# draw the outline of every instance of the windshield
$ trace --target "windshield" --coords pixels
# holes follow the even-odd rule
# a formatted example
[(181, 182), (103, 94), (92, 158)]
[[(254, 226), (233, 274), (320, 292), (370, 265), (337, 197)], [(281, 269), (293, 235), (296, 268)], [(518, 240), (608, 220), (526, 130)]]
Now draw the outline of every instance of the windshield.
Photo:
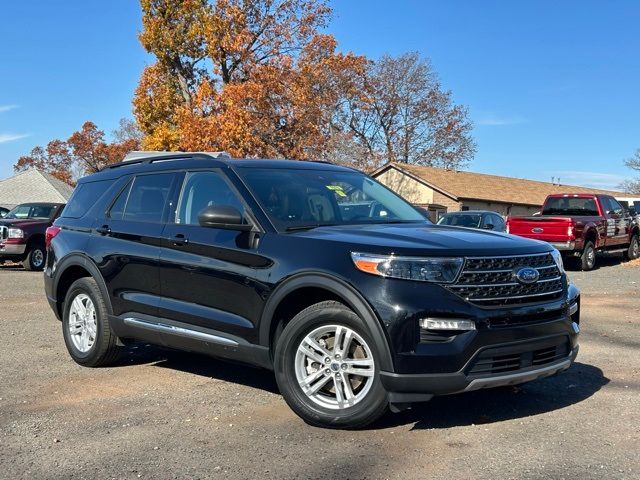
[(542, 212), (543, 215), (561, 215), (584, 216), (598, 216), (599, 214), (596, 202), (594, 198), (566, 197), (556, 197), (547, 199)]
[(438, 224), (443, 225), (456, 226), (472, 228), (479, 228), (481, 221), (481, 215), (477, 214), (452, 214), (450, 215), (444, 215), (438, 222)]
[(326, 170), (240, 168), (239, 173), (278, 230), (293, 230), (325, 225), (377, 224), (412, 222), (426, 222), (423, 216), (406, 201), (378, 183), (361, 173)]
[(19, 205), (10, 211), (4, 218), (9, 219), (47, 219), (51, 217), (56, 207), (57, 206), (45, 205)]

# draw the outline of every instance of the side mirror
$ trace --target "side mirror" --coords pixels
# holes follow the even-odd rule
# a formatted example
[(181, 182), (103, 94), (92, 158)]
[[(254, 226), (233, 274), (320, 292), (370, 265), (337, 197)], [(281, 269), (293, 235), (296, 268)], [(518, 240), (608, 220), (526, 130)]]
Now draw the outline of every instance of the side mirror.
[(252, 225), (245, 223), (241, 213), (236, 207), (225, 205), (218, 205), (214, 206), (208, 206), (198, 213), (198, 221), (200, 226), (204, 227), (231, 230), (244, 231), (249, 231), (252, 229)]
[(483, 227), (483, 229), (492, 230), (496, 227), (492, 224), (485, 224)]

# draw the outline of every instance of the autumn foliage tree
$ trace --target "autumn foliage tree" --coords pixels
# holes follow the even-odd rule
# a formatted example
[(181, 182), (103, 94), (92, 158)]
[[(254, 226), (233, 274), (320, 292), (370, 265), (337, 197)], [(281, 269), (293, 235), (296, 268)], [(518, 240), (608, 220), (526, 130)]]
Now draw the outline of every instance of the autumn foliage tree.
[(142, 0), (143, 24), (140, 40), (145, 49), (155, 57), (155, 62), (144, 70), (134, 96), (134, 114), (143, 133), (143, 148), (156, 150), (224, 150), (235, 156), (266, 157), (283, 157), (299, 159), (324, 158), (371, 169), (387, 159), (453, 167), (462, 165), (473, 156), (474, 147), (465, 108), (452, 104), (451, 93), (442, 90), (430, 65), (414, 54), (394, 58), (384, 57), (377, 62), (349, 53), (339, 53), (334, 37), (320, 33), (330, 20), (331, 10), (324, 0)]
[(49, 173), (70, 184), (74, 184), (79, 177), (95, 172), (107, 165), (121, 161), (128, 152), (139, 148), (142, 135), (135, 123), (127, 119), (121, 119), (118, 129), (113, 132), (111, 141), (106, 140), (105, 133), (90, 121), (85, 122), (79, 130), (71, 134), (67, 140), (52, 140), (44, 147), (38, 146), (33, 149), (29, 155), (20, 157), (14, 166), (14, 171), (19, 172), (34, 167), (42, 171)]

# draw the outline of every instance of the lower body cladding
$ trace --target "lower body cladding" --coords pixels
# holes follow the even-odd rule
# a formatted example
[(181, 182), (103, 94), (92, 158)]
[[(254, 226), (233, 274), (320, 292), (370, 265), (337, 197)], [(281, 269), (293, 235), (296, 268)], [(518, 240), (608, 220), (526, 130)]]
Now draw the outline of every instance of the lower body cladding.
[[(465, 331), (430, 331), (421, 327), (419, 342), (413, 351), (396, 354), (396, 372), (380, 372), (382, 384), (389, 393), (389, 400), (394, 410), (399, 410), (415, 402), (426, 401), (437, 395), (446, 395), (495, 387), (519, 384), (553, 375), (568, 369), (576, 358), (579, 348), (578, 344), (580, 313), (580, 299), (577, 289), (569, 288), (569, 300), (554, 318), (549, 312), (542, 313), (536, 322), (536, 315), (527, 316), (525, 324), (478, 322), (478, 328)], [(446, 318), (441, 325), (451, 328), (456, 322)], [(439, 325), (432, 321), (423, 325)], [(464, 326), (468, 322), (459, 323)]]

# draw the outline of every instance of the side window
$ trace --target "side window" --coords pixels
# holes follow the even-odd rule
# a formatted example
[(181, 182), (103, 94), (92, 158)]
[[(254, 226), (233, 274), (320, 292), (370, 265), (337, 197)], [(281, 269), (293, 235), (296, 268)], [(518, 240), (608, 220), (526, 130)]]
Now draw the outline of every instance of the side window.
[(60, 216), (67, 218), (80, 218), (88, 211), (111, 185), (114, 180), (103, 180), (94, 182), (82, 183), (76, 187), (68, 203)]
[(113, 204), (112, 204), (107, 217), (117, 220), (121, 220), (123, 216), (127, 200), (128, 199), (131, 187), (131, 182), (128, 182), (125, 188), (123, 188)]
[(495, 215), (492, 215), (492, 221), (495, 227), (495, 230), (499, 231), (504, 229), (504, 220), (498, 215), (493, 214)]
[(192, 172), (187, 175), (181, 195), (177, 212), (176, 223), (188, 225), (198, 225), (198, 214), (205, 208), (209, 206), (222, 205), (236, 207), (243, 215), (245, 210), (244, 206), (230, 186), (220, 173), (209, 171), (202, 172)]
[[(120, 208), (121, 202), (125, 202), (122, 218), (126, 221), (157, 223), (162, 223), (165, 204), (168, 197), (171, 185), (175, 174), (171, 173), (140, 175), (134, 179), (126, 200), (118, 199), (113, 207)], [(113, 214), (118, 212), (112, 208), (111, 213)]]
[(612, 209), (614, 213), (619, 215), (623, 214), (623, 208), (618, 201), (613, 198), (610, 198), (611, 209)]

